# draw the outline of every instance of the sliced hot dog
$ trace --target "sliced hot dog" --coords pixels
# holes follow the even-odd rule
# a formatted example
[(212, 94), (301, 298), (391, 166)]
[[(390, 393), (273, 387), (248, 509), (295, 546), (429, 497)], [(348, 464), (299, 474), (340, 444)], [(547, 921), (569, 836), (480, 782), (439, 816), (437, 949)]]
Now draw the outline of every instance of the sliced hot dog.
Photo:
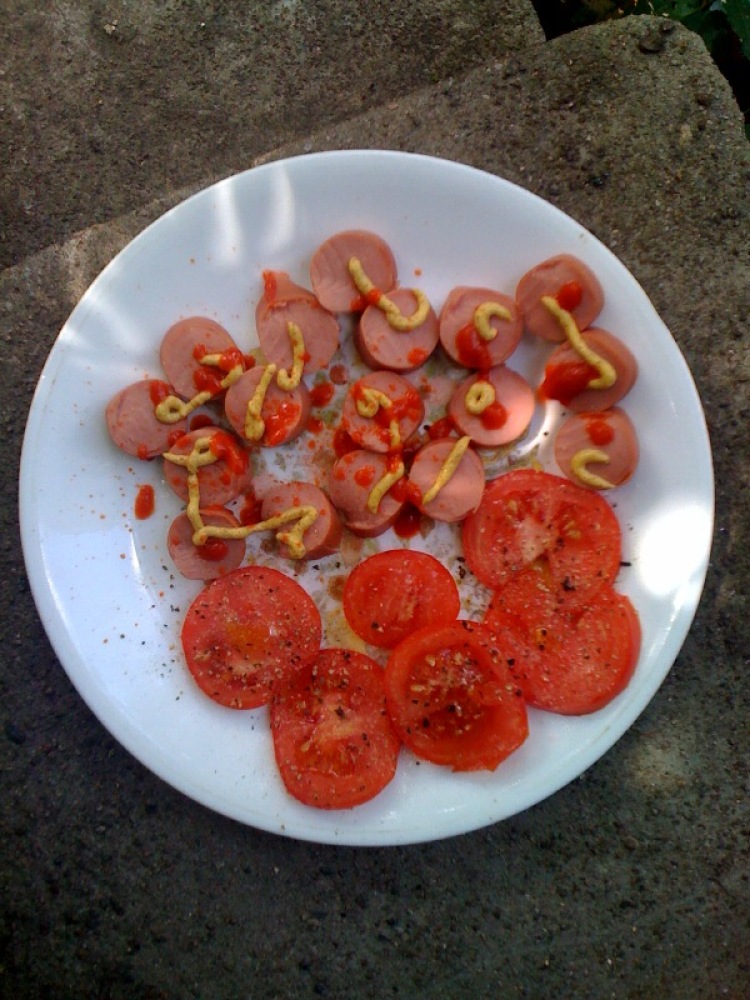
[(395, 499), (391, 492), (386, 492), (380, 501), (377, 511), (373, 513), (366, 504), (374, 487), (390, 470), (391, 457), (361, 449), (355, 449), (340, 457), (334, 464), (329, 477), (329, 495), (340, 516), (343, 523), (352, 533), (362, 537), (373, 537), (381, 534), (394, 524), (403, 506), (403, 501)]
[(562, 423), (555, 437), (554, 452), (558, 465), (565, 476), (580, 485), (595, 489), (607, 489), (602, 485), (597, 485), (576, 473), (573, 467), (574, 457), (590, 451), (599, 452), (607, 457), (606, 461), (592, 460), (585, 464), (585, 470), (615, 487), (623, 484), (631, 478), (639, 462), (639, 446), (636, 431), (630, 419), (622, 409), (616, 407), (605, 411), (575, 414)]
[[(448, 414), (461, 435), (468, 435), (477, 447), (498, 447), (516, 440), (526, 432), (534, 412), (535, 400), (533, 390), (522, 376), (502, 363), (491, 370), (467, 377), (456, 387), (448, 406)], [(477, 385), (481, 389), (488, 384), (494, 389), (495, 399), (479, 415), (470, 411), (471, 399)]]
[[(203, 439), (207, 441), (210, 452), (216, 455), (216, 461), (199, 468), (197, 473), (200, 492), (200, 507), (227, 504), (240, 495), (248, 484), (249, 454), (235, 436), (229, 432), (215, 427), (190, 430), (177, 440), (169, 449), (169, 454), (186, 457), (190, 455), (198, 442)], [(164, 457), (164, 479), (182, 501), (188, 501), (188, 469)]]
[(185, 419), (172, 423), (165, 423), (157, 419), (154, 408), (169, 395), (176, 395), (175, 389), (163, 380), (155, 379), (145, 379), (125, 387), (117, 392), (108, 403), (105, 412), (106, 423), (110, 436), (117, 447), (132, 456), (143, 459), (149, 459), (161, 454), (169, 448), (170, 443), (184, 434), (188, 425)]
[[(171, 326), (163, 337), (160, 348), (160, 362), (168, 380), (174, 385), (178, 395), (188, 400), (203, 391), (208, 390), (219, 396), (223, 391), (219, 384), (234, 364), (243, 362), (242, 355), (228, 331), (218, 323), (206, 317), (194, 316), (179, 321)], [(225, 363), (220, 367), (200, 363), (205, 354), (223, 354)]]
[(381, 292), (388, 293), (396, 286), (397, 280), (396, 262), (389, 246), (382, 238), (371, 232), (363, 230), (347, 230), (335, 234), (322, 243), (312, 255), (310, 266), (311, 283), (316, 296), (323, 307), (333, 312), (360, 312), (366, 307), (367, 302), (355, 285), (349, 272), (349, 261), (353, 258), (359, 260), (366, 275)]
[[(355, 343), (359, 353), (365, 363), (372, 368), (401, 372), (409, 372), (421, 366), (433, 352), (439, 341), (439, 325), (437, 316), (432, 308), (423, 322), (412, 331), (398, 331), (391, 326), (385, 313), (375, 305), (370, 305), (362, 314), (355, 332)], [(410, 289), (396, 289), (388, 293), (388, 298), (398, 306), (404, 316), (410, 316), (416, 311), (418, 302)]]
[(545, 377), (540, 390), (540, 395), (545, 398), (557, 400), (575, 412), (607, 409), (620, 401), (632, 388), (638, 374), (638, 364), (631, 351), (621, 340), (605, 330), (598, 328), (590, 328), (582, 333), (582, 339), (595, 353), (614, 367), (617, 379), (611, 387), (602, 389), (587, 389), (588, 382), (597, 377), (598, 371), (588, 364), (569, 343), (562, 344), (552, 352), (545, 367)]
[(551, 258), (530, 269), (519, 281), (516, 291), (516, 302), (527, 331), (548, 341), (559, 342), (565, 340), (565, 335), (558, 321), (541, 302), (544, 296), (555, 297), (561, 307), (572, 314), (580, 330), (587, 328), (601, 311), (604, 303), (604, 293), (598, 280), (589, 267), (576, 257), (568, 254), (562, 254)]
[(294, 323), (300, 330), (304, 343), (304, 373), (311, 373), (326, 368), (339, 345), (340, 331), (338, 320), (331, 312), (323, 308), (312, 292), (292, 282), (285, 272), (264, 272), (264, 292), (256, 307), (256, 326), (260, 346), (267, 361), (290, 372), (293, 365), (293, 349), (289, 331), (289, 323)]
[(226, 416), (236, 434), (245, 441), (265, 447), (279, 446), (295, 439), (305, 427), (311, 408), (310, 393), (303, 381), (295, 389), (283, 390), (279, 388), (274, 377), (269, 383), (264, 396), (260, 414), (265, 426), (261, 438), (246, 437), (245, 430), (247, 408), (264, 376), (265, 367), (258, 366), (245, 372), (227, 391), (224, 401), (224, 408)]
[[(404, 443), (419, 426), (424, 416), (424, 405), (418, 390), (403, 377), (395, 373), (383, 371), (367, 374), (352, 384), (345, 397), (342, 408), (341, 427), (359, 447), (384, 453)], [(363, 415), (359, 409), (367, 410), (368, 403), (372, 405), (374, 400), (377, 405), (376, 411), (371, 415)], [(391, 425), (394, 420), (398, 428), (398, 441), (393, 442)]]
[[(439, 328), (440, 342), (450, 358), (463, 367), (485, 370), (503, 363), (518, 346), (523, 331), (523, 323), (515, 302), (512, 298), (492, 289), (460, 286), (451, 290), (439, 314)], [(488, 316), (489, 325), (496, 335), (489, 340), (483, 338), (477, 331), (474, 320), (476, 309), (489, 303), (507, 309), (511, 316), (509, 320), (496, 315)]]
[[(218, 578), (237, 568), (243, 561), (246, 548), (245, 538), (231, 539), (209, 538), (203, 545), (197, 546), (193, 543), (194, 528), (187, 515), (184, 511), (172, 522), (167, 537), (168, 551), (178, 570), (186, 579), (199, 580), (208, 580)], [(199, 510), (201, 518), (205, 525), (231, 528), (238, 527), (239, 523), (232, 513), (224, 507), (217, 506)]]
[(410, 496), (421, 496), (423, 501), (415, 503), (422, 512), (436, 520), (453, 523), (460, 521), (479, 506), (484, 491), (485, 481), (484, 467), (479, 457), (470, 447), (465, 451), (453, 473), (432, 500), (425, 502), (424, 497), (437, 481), (457, 442), (456, 438), (441, 438), (425, 444), (415, 455), (409, 474)]
[[(290, 482), (276, 485), (266, 494), (262, 504), (262, 519), (266, 520), (278, 516), (291, 508), (306, 507), (315, 507), (318, 516), (302, 536), (302, 543), (305, 549), (305, 559), (318, 559), (332, 554), (338, 550), (342, 533), (342, 525), (337, 512), (324, 492), (313, 484), (302, 482)], [(280, 548), (284, 553), (284, 545)]]

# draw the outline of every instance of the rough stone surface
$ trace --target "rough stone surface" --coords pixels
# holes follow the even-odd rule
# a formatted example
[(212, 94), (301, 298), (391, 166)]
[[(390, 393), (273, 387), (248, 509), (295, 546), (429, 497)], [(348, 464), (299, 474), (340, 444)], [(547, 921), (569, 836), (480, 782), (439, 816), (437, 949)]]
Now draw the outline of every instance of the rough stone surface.
[[(33, 608), (18, 548), (15, 510), (7, 500), (2, 509), (3, 740), (2, 871), (4, 898), (0, 992), (12, 998), (128, 998), (467, 997), (696, 1000), (747, 997), (750, 946), (748, 894), (748, 492), (748, 362), (750, 166), (739, 110), (696, 36), (649, 19), (630, 19), (515, 52), (421, 90), (387, 98), (390, 105), (316, 130), (268, 155), (364, 145), (414, 150), (470, 162), (528, 187), (574, 216), (615, 251), (642, 284), (683, 350), (701, 393), (713, 444), (717, 486), (716, 532), (706, 588), (691, 633), (661, 691), (625, 737), (580, 779), (523, 815), (461, 838), (410, 848), (353, 850), (297, 843), (244, 828), (194, 804), (153, 777), (116, 744), (81, 703), (52, 652)], [(0, 335), (6, 355), (0, 381), (6, 497), (14, 490), (23, 419), (45, 356), (69, 310), (103, 264), (147, 222), (183, 193), (153, 183), (167, 195), (124, 216), (32, 257), (0, 275)], [(230, 156), (201, 160), (204, 170), (180, 181), (209, 180), (238, 166)], [(642, 44), (662, 31), (663, 47)]]
[(259, 154), (332, 121), (336, 121), (544, 38), (530, 0), (433, 0), (428, 5), (396, 0), (343, 3), (338, 0), (279, 0), (142, 3), (131, 0), (62, 0), (42, 6), (32, 0), (5, 0), (0, 21), (0, 45), (5, 65), (0, 78), (0, 146), (4, 151), (0, 212), (5, 219), (0, 244), (0, 266), (6, 266), (91, 224), (107, 220), (147, 200), (213, 174), (229, 174), (245, 168)]

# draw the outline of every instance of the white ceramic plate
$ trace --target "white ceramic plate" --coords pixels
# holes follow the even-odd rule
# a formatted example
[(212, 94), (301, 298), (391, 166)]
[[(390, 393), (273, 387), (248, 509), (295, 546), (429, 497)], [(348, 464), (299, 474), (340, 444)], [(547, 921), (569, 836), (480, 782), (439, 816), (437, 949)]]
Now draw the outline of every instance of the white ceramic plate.
[[(713, 484), (709, 443), (699, 399), (682, 354), (640, 287), (620, 262), (578, 223), (530, 193), (494, 176), (455, 163), (394, 152), (353, 151), (317, 154), (264, 165), (210, 187), (163, 216), (117, 256), (88, 290), (62, 330), (42, 373), (28, 419), (21, 466), (21, 529), (27, 569), (39, 613), (60, 660), (82, 697), (115, 738), (157, 775), (196, 801), (254, 827), (307, 840), (357, 845), (389, 845), (441, 838), (480, 828), (530, 807), (578, 776), (617, 741), (647, 705), (672, 665), (690, 626), (704, 582), (713, 521)], [(632, 683), (611, 705), (590, 717), (567, 718), (531, 711), (531, 737), (496, 773), (462, 775), (415, 761), (404, 752), (395, 781), (375, 800), (352, 811), (324, 812), (303, 807), (286, 795), (275, 770), (265, 711), (239, 713), (217, 706), (196, 690), (182, 662), (178, 639), (182, 616), (199, 585), (175, 578), (170, 568), (163, 535), (177, 507), (158, 492), (156, 516), (141, 522), (131, 516), (138, 483), (160, 481), (159, 463), (137, 463), (116, 450), (107, 436), (103, 416), (106, 401), (123, 385), (157, 371), (160, 336), (177, 317), (190, 314), (212, 315), (249, 349), (262, 268), (279, 267), (306, 285), (310, 253), (324, 238), (343, 227), (377, 230), (395, 249), (403, 283), (420, 284), (438, 308), (453, 284), (490, 285), (511, 293), (524, 270), (559, 251), (577, 254), (595, 270), (606, 292), (606, 305), (598, 323), (628, 340), (640, 363), (640, 378), (624, 404), (640, 432), (642, 458), (635, 480), (612, 496), (624, 529), (626, 567), (617, 583), (639, 610), (643, 628), (643, 651)], [(512, 363), (534, 379), (542, 369), (538, 344), (522, 349)], [(535, 424), (532, 445), (542, 442), (553, 412)]]

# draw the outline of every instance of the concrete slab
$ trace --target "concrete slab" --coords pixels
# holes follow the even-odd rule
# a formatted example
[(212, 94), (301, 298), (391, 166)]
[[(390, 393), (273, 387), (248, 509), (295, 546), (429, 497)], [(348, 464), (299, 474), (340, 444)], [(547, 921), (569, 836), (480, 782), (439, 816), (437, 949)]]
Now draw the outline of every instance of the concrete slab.
[(0, 48), (5, 56), (0, 82), (0, 147), (5, 151), (0, 206), (4, 222), (0, 243), (0, 268), (88, 226), (114, 217), (152, 198), (213, 175), (245, 169), (255, 156), (291, 139), (497, 57), (545, 39), (530, 0), (472, 0), (436, 0), (426, 5), (397, 0), (344, 3), (339, 0), (255, 0), (251, 2), (187, 4), (174, 0), (156, 5), (128, 0), (64, 0), (43, 7), (31, 0), (16, 0), (0, 22)]
[[(646, 18), (584, 31), (507, 56), (348, 121), (319, 130), (268, 155), (364, 145), (408, 149), (463, 160), (522, 184), (574, 215), (616, 252), (647, 290), (692, 366), (712, 434), (717, 477), (717, 522), (709, 580), (693, 629), (664, 687), (626, 737), (581, 779), (522, 816), (460, 839), (417, 847), (362, 852), (295, 843), (240, 827), (187, 801), (141, 768), (103, 731), (69, 685), (40, 627), (25, 583), (11, 504), (3, 505), (0, 592), (4, 615), (2, 831), (5, 951), (0, 986), (7, 997), (211, 998), (354, 997), (665, 998), (746, 997), (750, 946), (747, 881), (748, 545), (747, 468), (750, 163), (739, 111), (697, 37)], [(47, 351), (73, 303), (109, 256), (175, 196), (31, 258), (0, 276), (0, 331), (7, 361), (0, 372), (0, 415), (7, 445), (17, 456), (24, 413)], [(6, 496), (13, 489), (18, 464), (10, 459), (2, 470)]]

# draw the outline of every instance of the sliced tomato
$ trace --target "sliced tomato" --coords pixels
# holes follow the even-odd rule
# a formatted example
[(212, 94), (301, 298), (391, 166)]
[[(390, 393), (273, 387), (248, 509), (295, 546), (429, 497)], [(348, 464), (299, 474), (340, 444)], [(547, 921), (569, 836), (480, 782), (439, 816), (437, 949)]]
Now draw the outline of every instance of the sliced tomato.
[(187, 665), (197, 684), (211, 698), (224, 706), (240, 709), (255, 708), (268, 702), (276, 686), (314, 659), (319, 650), (322, 636), (321, 617), (313, 600), (299, 584), (279, 571), (262, 566), (246, 566), (238, 569), (208, 584), (193, 601), (183, 623), (181, 638)]
[(499, 655), (494, 635), (479, 623), (468, 621), (454, 621), (438, 627), (433, 626), (420, 629), (401, 642), (392, 652), (385, 669), (385, 683), (388, 706), (397, 731), (402, 740), (417, 756), (438, 764), (449, 765), (456, 771), (493, 770), (526, 740), (528, 729), (526, 707), (519, 688), (503, 658)]
[(504, 589), (493, 597), (484, 620), (493, 633), (511, 671), (529, 705), (560, 714), (580, 715), (593, 712), (603, 707), (624, 690), (633, 675), (640, 651), (641, 635), (639, 619), (629, 599), (606, 584), (588, 607), (577, 613), (562, 612), (544, 604), (544, 600), (518, 602), (518, 592), (505, 596)]
[(456, 619), (460, 609), (460, 598), (456, 582), (446, 567), (431, 555), (407, 549), (386, 550), (369, 557), (353, 569), (346, 581), (343, 593), (343, 610), (349, 624), (355, 633), (366, 642), (380, 648), (391, 649), (414, 630), (430, 625), (435, 625)]
[(391, 722), (386, 706), (382, 667), (364, 654), (346, 649), (325, 649), (307, 666), (291, 675), (274, 696), (271, 707), (271, 727), (275, 756), (284, 785), (292, 796), (307, 805), (325, 809), (351, 808), (373, 798), (392, 780), (396, 771), (400, 742)]
[(468, 565), (481, 582), (494, 589), (501, 588), (516, 572), (535, 564), (545, 569), (559, 605), (571, 609), (584, 606), (604, 584), (613, 582), (619, 570), (621, 558), (621, 529), (613, 510), (602, 496), (558, 476), (529, 468), (508, 472), (487, 484), (480, 507), (465, 519), (462, 530), (464, 554)]

